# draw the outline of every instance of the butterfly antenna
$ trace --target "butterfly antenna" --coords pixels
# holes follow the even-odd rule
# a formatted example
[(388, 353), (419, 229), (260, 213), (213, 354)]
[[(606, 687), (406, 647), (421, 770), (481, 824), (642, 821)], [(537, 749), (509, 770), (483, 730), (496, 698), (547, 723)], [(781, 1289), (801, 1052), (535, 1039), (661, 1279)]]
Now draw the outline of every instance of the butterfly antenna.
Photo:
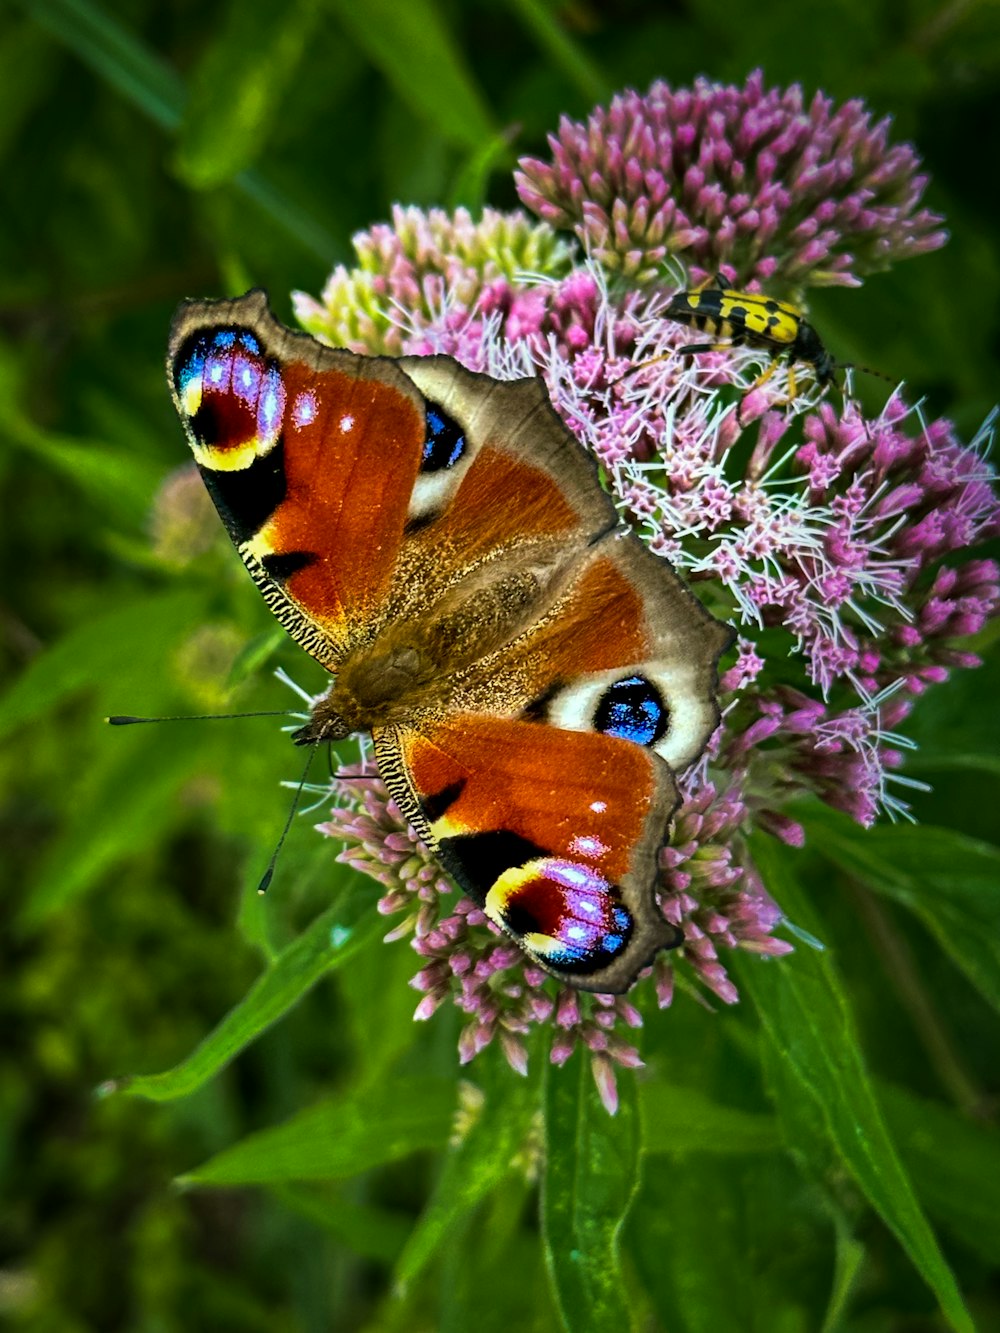
[(112, 715), (103, 719), (107, 724), (115, 726), (162, 722), (218, 720), (225, 720), (260, 717), (299, 716), (294, 710), (267, 710), (261, 711), (218, 714), (194, 715), (154, 716), (149, 717), (126, 715)]
[(301, 777), (294, 794), (283, 829), (264, 873), (257, 887), (257, 893), (262, 896), (267, 890), (272, 879), (277, 859), (289, 831), (303, 792), (309, 772), (316, 753), (316, 745), (309, 747), (307, 758)]

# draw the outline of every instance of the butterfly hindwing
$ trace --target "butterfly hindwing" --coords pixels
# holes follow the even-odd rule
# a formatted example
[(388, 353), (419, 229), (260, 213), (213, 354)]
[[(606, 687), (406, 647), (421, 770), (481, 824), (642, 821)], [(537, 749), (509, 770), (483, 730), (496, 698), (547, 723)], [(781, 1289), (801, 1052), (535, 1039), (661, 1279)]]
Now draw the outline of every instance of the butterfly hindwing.
[(419, 729), (375, 733), (379, 768), (399, 804), (468, 895), (541, 966), (578, 988), (607, 992), (625, 991), (658, 949), (681, 943), (681, 933), (666, 923), (655, 900), (656, 859), (678, 799), (674, 773), (700, 752), (719, 719), (714, 697), (717, 658), (731, 637), (676, 580), (664, 580), (661, 563), (632, 535), (618, 529), (580, 553), (555, 605), (521, 637), (476, 665), (446, 717), (425, 719)]
[(611, 731), (652, 749), (678, 773), (698, 756), (718, 722), (715, 664), (732, 639), (731, 631), (712, 618), (658, 556), (653, 556), (634, 535), (620, 528), (589, 547), (578, 560), (557, 604), (526, 633), (482, 665), (493, 676), (510, 684), (518, 682), (535, 718), (566, 729)]
[(623, 992), (659, 949), (679, 943), (682, 935), (665, 921), (651, 894), (657, 853), (678, 794), (668, 766), (642, 747), (599, 733), (573, 733), (527, 721), (459, 713), (418, 731), (375, 733), (378, 768), (398, 803), (464, 891), (542, 967), (580, 989)]

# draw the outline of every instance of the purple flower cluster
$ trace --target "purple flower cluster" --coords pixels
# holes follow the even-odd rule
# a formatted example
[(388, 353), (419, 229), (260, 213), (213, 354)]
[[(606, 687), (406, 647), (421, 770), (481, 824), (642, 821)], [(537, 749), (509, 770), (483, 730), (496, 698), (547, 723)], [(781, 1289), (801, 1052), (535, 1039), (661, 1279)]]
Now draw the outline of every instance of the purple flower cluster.
[[(638, 1051), (622, 1032), (641, 1027), (641, 1014), (626, 996), (585, 995), (565, 986), (552, 995), (544, 972), (528, 963), (520, 950), (497, 932), (477, 906), (465, 898), (454, 901), (454, 888), (441, 874), (431, 853), (406, 823), (380, 783), (372, 782), (362, 765), (339, 774), (338, 805), (318, 830), (345, 843), (339, 858), (386, 887), (378, 909), (386, 915), (403, 914), (386, 941), (409, 935), (423, 964), (411, 983), (421, 996), (413, 1017), (428, 1020), (442, 1003), (451, 1000), (465, 1016), (457, 1047), (463, 1065), (496, 1039), (513, 1070), (526, 1073), (528, 1054), (524, 1038), (536, 1024), (551, 1028), (550, 1060), (562, 1065), (579, 1046), (589, 1052), (600, 1095), (611, 1113), (618, 1103), (614, 1067), (634, 1068), (642, 1064)], [(792, 947), (770, 933), (781, 917), (752, 866), (740, 864), (732, 843), (748, 813), (735, 787), (720, 797), (711, 783), (701, 783), (681, 811), (672, 845), (662, 850), (662, 906), (667, 919), (684, 926), (686, 959), (706, 987), (728, 1004), (739, 998), (717, 955), (718, 947), (741, 947), (763, 955), (778, 956)], [(662, 958), (654, 966), (655, 993), (661, 1008), (671, 1004), (674, 984), (673, 964)]]
[(801, 87), (765, 90), (762, 72), (755, 71), (742, 89), (698, 79), (693, 89), (675, 89), (657, 81), (644, 96), (629, 90), (593, 112), (585, 125), (564, 118), (556, 135), (550, 136), (551, 162), (523, 159), (516, 180), (523, 205), (559, 230), (572, 228), (591, 256), (606, 269), (640, 281), (660, 274), (667, 258), (681, 256), (695, 281), (721, 271), (738, 284), (765, 282), (774, 293), (811, 285), (858, 285), (862, 275), (886, 268), (896, 260), (939, 247), (945, 239), (940, 217), (918, 207), (927, 179), (915, 173), (919, 161), (910, 145), (889, 146), (889, 119), (875, 122), (859, 100), (838, 107), (818, 93), (806, 109)]
[[(681, 357), (689, 332), (664, 316), (670, 292), (640, 282), (667, 254), (685, 250), (696, 269), (789, 283), (855, 281), (858, 273), (941, 243), (935, 217), (913, 211), (923, 187), (911, 149), (886, 147), (886, 133), (856, 103), (837, 110), (819, 97), (804, 114), (799, 91), (765, 93), (756, 74), (742, 91), (700, 83), (693, 92), (625, 94), (583, 128), (566, 124), (553, 144), (555, 167), (523, 164), (522, 198), (555, 225), (575, 224), (591, 251), (586, 259), (562, 248), (549, 229), (520, 216), (396, 212), (394, 223), (357, 238), (359, 267), (335, 272), (320, 302), (298, 295), (299, 316), (313, 333), (363, 350), (447, 354), (499, 378), (541, 374), (558, 414), (602, 463), (620, 511), (655, 551), (670, 559), (715, 614), (740, 625), (738, 646), (722, 677), (723, 722), (698, 765), (681, 777), (683, 803), (660, 861), (659, 900), (666, 918), (684, 928), (685, 945), (652, 968), (651, 993), (662, 1007), (672, 1000), (676, 970), (726, 1004), (739, 998), (724, 964), (727, 949), (776, 956), (792, 946), (774, 934), (782, 919), (750, 857), (745, 834), (756, 827), (796, 847), (805, 835), (788, 813), (790, 799), (811, 792), (866, 825), (881, 811), (903, 811), (902, 726), (917, 695), (977, 660), (962, 643), (1000, 609), (1000, 572), (991, 560), (963, 560), (968, 549), (1000, 533), (1000, 511), (985, 455), (991, 425), (965, 446), (947, 421), (928, 421), (897, 392), (875, 418), (866, 418), (850, 394), (801, 394), (789, 404), (787, 370), (756, 384), (767, 354), (746, 347)], [(450, 1000), (466, 1016), (458, 1047), (464, 1063), (496, 1039), (514, 1069), (524, 1071), (531, 1028), (551, 1030), (550, 1059), (562, 1063), (577, 1046), (588, 1050), (605, 1105), (616, 1105), (614, 1069), (641, 1063), (632, 1035), (641, 1017), (629, 999), (559, 991), (453, 889), (379, 784), (346, 782), (322, 831), (345, 842), (341, 857), (384, 885), (381, 911), (401, 916), (390, 937), (409, 935), (420, 958), (418, 1019)]]

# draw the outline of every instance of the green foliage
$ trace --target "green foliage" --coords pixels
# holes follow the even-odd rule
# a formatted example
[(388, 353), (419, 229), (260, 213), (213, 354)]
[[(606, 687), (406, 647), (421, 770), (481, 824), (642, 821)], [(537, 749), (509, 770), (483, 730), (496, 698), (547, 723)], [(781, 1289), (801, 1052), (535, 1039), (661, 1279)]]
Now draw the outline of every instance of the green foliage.
[(1000, 1010), (1000, 849), (946, 829), (897, 827), (879, 828), (860, 841), (847, 820), (837, 818), (834, 811), (812, 810), (807, 822), (813, 841), (838, 867), (911, 910), (989, 1003)]
[(187, 457), (162, 382), (165, 329), (178, 299), (265, 284), (281, 309), (293, 287), (317, 291), (355, 229), (385, 218), (391, 202), (510, 206), (513, 158), (544, 149), (544, 133), (615, 88), (697, 76), (742, 80), (752, 66), (841, 99), (862, 95), (922, 151), (934, 180), (928, 203), (948, 215), (952, 245), (851, 292), (823, 292), (812, 313), (834, 353), (905, 377), (970, 433), (991, 404), (1000, 286), (990, 162), (1000, 38), (996, 7), (834, 0), (808, 21), (800, 3), (556, 7), (544, 0), (492, 5), (245, 1), (214, 10), (188, 0), (36, 0), (7, 8), (0, 38), (0, 363), (4, 570), (0, 783), (7, 927), (0, 934), (0, 1312), (13, 1329), (262, 1330), (669, 1330), (673, 1333), (927, 1333), (1000, 1324), (1000, 1143), (996, 1123), (1000, 915), (995, 638), (985, 637), (986, 668), (962, 674), (915, 709), (920, 824), (862, 831), (814, 803), (802, 809), (807, 851), (760, 845), (769, 886), (792, 918), (826, 945), (776, 962), (738, 959), (743, 1004), (712, 1013), (681, 993), (669, 1012), (645, 1012), (644, 1070), (620, 1075), (621, 1109), (608, 1118), (581, 1056), (557, 1070), (534, 1048), (523, 1079), (491, 1049), (459, 1070), (452, 1013), (413, 1023), (415, 960), (405, 943), (384, 944), (375, 886), (336, 863), (334, 847), (297, 819), (266, 900), (254, 893), (288, 809), (277, 781), (297, 775), (288, 739), (269, 720), (107, 729), (102, 716), (295, 706), (264, 669), (280, 663), (312, 691), (323, 677), (280, 637), (225, 541), (168, 558), (150, 515), (159, 484)]
[[(833, 1161), (846, 1169), (886, 1224), (890, 1227), (933, 1289), (952, 1327), (964, 1333), (972, 1327), (951, 1273), (939, 1249), (888, 1134), (865, 1065), (846, 995), (827, 951), (803, 947), (779, 967), (754, 966), (741, 958), (735, 972), (743, 989), (752, 999), (760, 1015), (765, 1076), (781, 1122), (786, 1146), (819, 1174)], [(793, 922), (815, 932), (818, 924), (795, 880), (789, 854), (761, 836), (754, 840), (754, 857), (768, 886)]]
[(312, 1180), (336, 1180), (360, 1174), (424, 1149), (442, 1148), (447, 1142), (454, 1087), (443, 1078), (400, 1078), (361, 1090), (351, 1086), (340, 1096), (307, 1108), (283, 1124), (251, 1134), (181, 1178), (181, 1183), (199, 1185), (279, 1184)]
[(230, 1009), (218, 1026), (180, 1065), (163, 1073), (129, 1078), (119, 1086), (133, 1095), (164, 1101), (189, 1095), (221, 1070), (265, 1030), (297, 1003), (324, 975), (345, 964), (383, 933), (369, 893), (356, 884), (332, 907), (323, 912), (273, 960), (242, 1001)]
[(640, 1130), (634, 1084), (627, 1082), (614, 1120), (603, 1114), (584, 1056), (577, 1052), (565, 1069), (548, 1071), (545, 1103), (545, 1161), (541, 1198), (542, 1237), (556, 1304), (565, 1327), (604, 1333), (628, 1328), (633, 1324), (620, 1247), (620, 1234), (640, 1179)]

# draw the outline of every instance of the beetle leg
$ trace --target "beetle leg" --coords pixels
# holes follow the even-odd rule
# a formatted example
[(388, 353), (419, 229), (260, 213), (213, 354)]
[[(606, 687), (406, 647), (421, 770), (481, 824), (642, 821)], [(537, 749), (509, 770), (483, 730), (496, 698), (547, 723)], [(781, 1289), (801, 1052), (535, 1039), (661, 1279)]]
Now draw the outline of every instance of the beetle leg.
[(724, 351), (739, 344), (734, 338), (730, 340), (722, 343), (701, 344), (691, 344), (682, 346), (676, 350), (679, 355), (688, 355), (709, 352)]
[[(778, 357), (773, 357), (767, 367), (761, 373), (746, 392), (748, 394), (765, 385), (775, 372), (778, 365)], [(792, 373), (789, 367), (789, 374), (790, 384), (792, 381)]]

